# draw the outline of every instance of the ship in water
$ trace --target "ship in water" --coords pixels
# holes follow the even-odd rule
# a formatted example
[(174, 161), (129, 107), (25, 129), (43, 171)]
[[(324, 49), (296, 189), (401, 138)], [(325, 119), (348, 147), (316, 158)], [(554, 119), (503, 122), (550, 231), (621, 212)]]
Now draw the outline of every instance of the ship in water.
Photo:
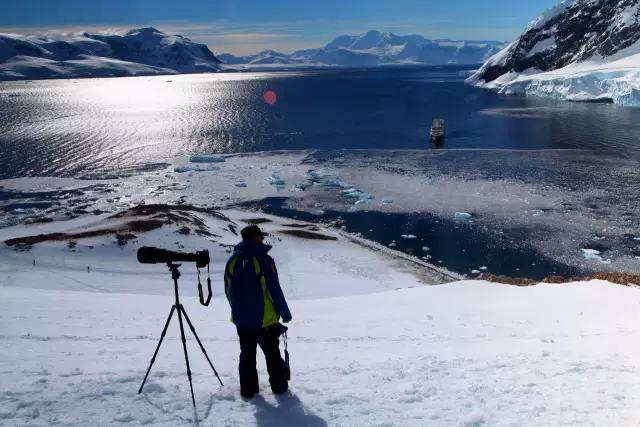
[(437, 145), (440, 145), (444, 143), (445, 133), (445, 123), (444, 119), (440, 118), (435, 118), (432, 123), (430, 131), (430, 138), (431, 142)]

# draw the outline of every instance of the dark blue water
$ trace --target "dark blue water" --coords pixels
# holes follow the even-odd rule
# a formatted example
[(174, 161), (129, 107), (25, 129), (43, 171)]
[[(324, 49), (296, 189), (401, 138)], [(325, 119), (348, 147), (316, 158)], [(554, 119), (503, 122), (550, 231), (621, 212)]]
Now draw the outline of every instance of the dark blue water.
[[(473, 277), (481, 272), (542, 280), (547, 277), (560, 275), (568, 277), (589, 272), (588, 270), (567, 265), (545, 256), (534, 249), (513, 242), (526, 242), (531, 230), (521, 229), (502, 235), (485, 231), (472, 222), (455, 221), (425, 213), (415, 214), (378, 212), (374, 211), (342, 212), (328, 210), (319, 215), (293, 209), (286, 207), (286, 198), (268, 198), (256, 203), (248, 203), (244, 206), (258, 208), (266, 213), (313, 222), (334, 222), (338, 219), (348, 233), (359, 233), (365, 238), (387, 245), (393, 241), (395, 249), (418, 257), (427, 256), (430, 263), (464, 275), (469, 274)], [(398, 238), (400, 233), (420, 236), (415, 239), (406, 239)], [(428, 247), (428, 252), (422, 249)], [(473, 269), (476, 273), (470, 274)]]
[[(0, 83), (0, 178), (44, 175), (67, 176), (99, 171), (135, 170), (181, 155), (199, 153), (221, 153), (289, 149), (431, 148), (427, 136), (432, 117), (446, 118), (447, 138), (444, 148), (572, 149), (590, 149), (609, 154), (637, 157), (640, 144), (640, 110), (602, 104), (579, 104), (536, 99), (510, 98), (463, 85), (465, 70), (460, 67), (420, 67), (278, 73), (246, 73), (158, 77), (12, 82)], [(268, 89), (277, 93), (277, 103), (269, 106), (262, 97)]]

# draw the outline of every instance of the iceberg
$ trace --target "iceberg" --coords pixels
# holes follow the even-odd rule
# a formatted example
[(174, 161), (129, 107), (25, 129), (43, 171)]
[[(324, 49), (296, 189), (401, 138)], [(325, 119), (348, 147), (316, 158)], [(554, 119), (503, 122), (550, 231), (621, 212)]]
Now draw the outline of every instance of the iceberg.
[(212, 155), (194, 155), (189, 158), (190, 163), (221, 163), (226, 161), (224, 157)]
[(275, 174), (271, 174), (271, 175), (267, 177), (267, 181), (277, 189), (278, 191), (284, 189), (284, 187), (286, 183), (279, 175)]
[(191, 166), (188, 165), (184, 166), (178, 166), (174, 168), (174, 172), (178, 173), (195, 172), (199, 172), (216, 171), (221, 170), (219, 169), (221, 168), (213, 166), (207, 167)]
[(355, 188), (349, 188), (341, 192), (344, 198), (357, 199), (356, 204), (368, 203), (371, 200), (375, 197), (369, 193), (364, 192), (359, 190)]
[(610, 264), (611, 262), (610, 260), (606, 260), (602, 258), (601, 253), (600, 251), (594, 249), (586, 248), (582, 248), (581, 251), (582, 254), (585, 259), (598, 261), (605, 264)]
[(454, 215), (454, 219), (457, 220), (467, 220), (472, 218), (472, 215), (468, 213), (464, 212), (455, 212)]

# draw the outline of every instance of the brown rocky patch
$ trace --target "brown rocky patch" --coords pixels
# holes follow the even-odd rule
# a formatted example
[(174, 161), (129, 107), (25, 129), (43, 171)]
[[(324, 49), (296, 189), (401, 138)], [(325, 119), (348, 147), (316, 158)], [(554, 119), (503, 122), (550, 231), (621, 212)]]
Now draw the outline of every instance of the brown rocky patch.
[(273, 221), (272, 220), (265, 218), (252, 218), (243, 220), (245, 222), (249, 224), (257, 225), (265, 223), (269, 223)]
[(478, 279), (496, 283), (508, 284), (512, 285), (521, 286), (532, 286), (537, 284), (538, 282), (535, 280), (527, 278), (514, 277), (501, 275), (497, 275), (489, 274), (485, 273), (480, 275)]
[(336, 241), (337, 239), (336, 237), (318, 233), (306, 230), (297, 229), (295, 230), (280, 230), (279, 233), (290, 235), (301, 238), (315, 240), (327, 240)]

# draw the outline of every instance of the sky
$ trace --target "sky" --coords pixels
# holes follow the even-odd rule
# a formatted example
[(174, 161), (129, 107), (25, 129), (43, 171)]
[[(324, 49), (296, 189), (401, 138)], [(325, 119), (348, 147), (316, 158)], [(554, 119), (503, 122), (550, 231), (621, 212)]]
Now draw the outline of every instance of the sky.
[(510, 40), (518, 36), (529, 22), (546, 9), (556, 4), (558, 0), (312, 0), (35, 0), (2, 0), (0, 19), (0, 32), (25, 34), (42, 33), (66, 33), (76, 31), (92, 31), (123, 32), (135, 27), (153, 26), (164, 32), (184, 35), (195, 41), (207, 44), (214, 53), (246, 54), (271, 49), (287, 52), (302, 48), (319, 47), (341, 34), (359, 34), (372, 29), (400, 34), (419, 34), (429, 38), (441, 38), (479, 40)]

